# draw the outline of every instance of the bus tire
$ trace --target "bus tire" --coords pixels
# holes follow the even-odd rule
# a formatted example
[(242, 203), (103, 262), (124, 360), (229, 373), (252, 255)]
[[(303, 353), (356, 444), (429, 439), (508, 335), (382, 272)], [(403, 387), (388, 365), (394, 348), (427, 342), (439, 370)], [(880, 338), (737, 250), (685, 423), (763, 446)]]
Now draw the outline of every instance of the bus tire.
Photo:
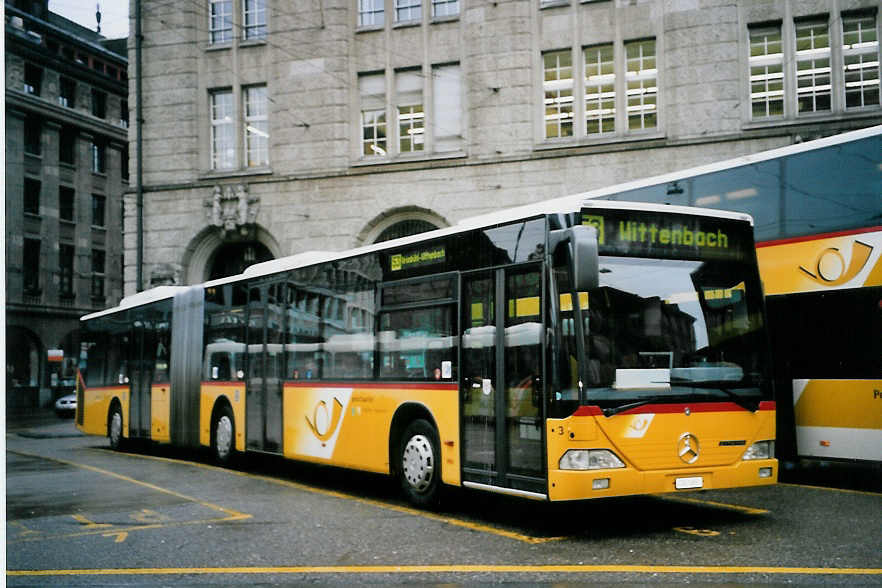
[(123, 449), (125, 440), (123, 436), (123, 420), (121, 406), (117, 401), (114, 401), (108, 415), (107, 434), (110, 448), (117, 451)]
[(215, 411), (212, 423), (211, 445), (213, 458), (218, 463), (222, 465), (228, 465), (232, 463), (235, 455), (235, 423), (232, 411), (228, 405), (224, 404)]
[(408, 425), (401, 437), (397, 454), (396, 472), (404, 494), (408, 501), (419, 507), (429, 507), (437, 505), (440, 497), (441, 477), (439, 442), (438, 433), (430, 423), (423, 419), (416, 419)]

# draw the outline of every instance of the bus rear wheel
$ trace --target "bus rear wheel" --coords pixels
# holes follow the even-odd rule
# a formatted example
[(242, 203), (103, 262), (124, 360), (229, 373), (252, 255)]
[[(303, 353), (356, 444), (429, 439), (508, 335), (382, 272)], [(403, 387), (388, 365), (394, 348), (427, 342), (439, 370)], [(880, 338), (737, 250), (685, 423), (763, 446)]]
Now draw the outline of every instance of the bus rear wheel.
[(227, 465), (232, 462), (235, 452), (235, 425), (232, 412), (228, 406), (224, 406), (217, 410), (212, 425), (212, 451), (215, 461), (223, 465)]
[(123, 425), (122, 412), (119, 404), (115, 403), (112, 407), (108, 419), (108, 437), (110, 448), (114, 450), (121, 450), (124, 442), (123, 437)]
[(439, 444), (437, 431), (430, 423), (423, 419), (418, 419), (409, 424), (401, 438), (398, 453), (397, 473), (403, 491), (408, 501), (417, 506), (426, 507), (437, 505), (440, 495), (440, 480), (441, 472), (439, 458)]

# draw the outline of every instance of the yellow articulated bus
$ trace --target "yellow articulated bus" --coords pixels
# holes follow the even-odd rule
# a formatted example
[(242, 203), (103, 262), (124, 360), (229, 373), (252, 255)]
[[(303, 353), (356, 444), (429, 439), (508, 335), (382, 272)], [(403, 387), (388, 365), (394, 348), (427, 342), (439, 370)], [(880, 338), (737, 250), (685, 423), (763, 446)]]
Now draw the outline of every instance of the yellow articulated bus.
[(882, 126), (875, 126), (685, 171), (615, 188), (613, 194), (602, 194), (605, 199), (668, 203), (744, 212), (756, 219), (755, 234), (759, 267), (765, 293), (777, 398), (777, 455), (782, 459), (854, 460), (882, 464)]
[(314, 252), (257, 264), (239, 275), (189, 287), (162, 287), (125, 298), (118, 307), (82, 317), (84, 340), (76, 425), (87, 434), (107, 435), (113, 448), (135, 438), (193, 448), (206, 447), (221, 464), (253, 452), (396, 476), (408, 500), (420, 506), (435, 503), (444, 484), (552, 501), (775, 484), (778, 470), (774, 452), (776, 418), (766, 324), (750, 216), (684, 207), (591, 200), (579, 195), (474, 218), (448, 228), (339, 253)]

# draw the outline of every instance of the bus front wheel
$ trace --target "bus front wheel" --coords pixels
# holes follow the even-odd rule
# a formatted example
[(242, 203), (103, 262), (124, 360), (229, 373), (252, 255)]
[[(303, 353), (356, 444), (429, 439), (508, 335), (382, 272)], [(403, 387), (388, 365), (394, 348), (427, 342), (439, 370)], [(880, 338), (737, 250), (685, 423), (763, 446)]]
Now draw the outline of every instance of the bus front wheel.
[(214, 459), (219, 463), (225, 465), (231, 463), (235, 452), (235, 426), (232, 412), (228, 406), (223, 406), (216, 412), (212, 426), (212, 448)]
[(398, 453), (397, 473), (403, 491), (406, 497), (412, 504), (422, 507), (433, 506), (438, 503), (440, 491), (440, 479), (439, 444), (437, 431), (430, 423), (423, 419), (418, 419), (409, 424), (401, 438)]

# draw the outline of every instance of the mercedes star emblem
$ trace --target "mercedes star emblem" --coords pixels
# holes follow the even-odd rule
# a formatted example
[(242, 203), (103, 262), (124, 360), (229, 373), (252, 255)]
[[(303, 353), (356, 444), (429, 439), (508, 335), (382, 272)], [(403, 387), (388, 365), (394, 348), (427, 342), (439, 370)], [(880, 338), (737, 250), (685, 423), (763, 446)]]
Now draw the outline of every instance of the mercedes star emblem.
[(687, 432), (680, 436), (677, 447), (678, 449), (678, 455), (682, 461), (688, 464), (694, 463), (699, 458), (700, 448), (698, 438), (692, 434)]

